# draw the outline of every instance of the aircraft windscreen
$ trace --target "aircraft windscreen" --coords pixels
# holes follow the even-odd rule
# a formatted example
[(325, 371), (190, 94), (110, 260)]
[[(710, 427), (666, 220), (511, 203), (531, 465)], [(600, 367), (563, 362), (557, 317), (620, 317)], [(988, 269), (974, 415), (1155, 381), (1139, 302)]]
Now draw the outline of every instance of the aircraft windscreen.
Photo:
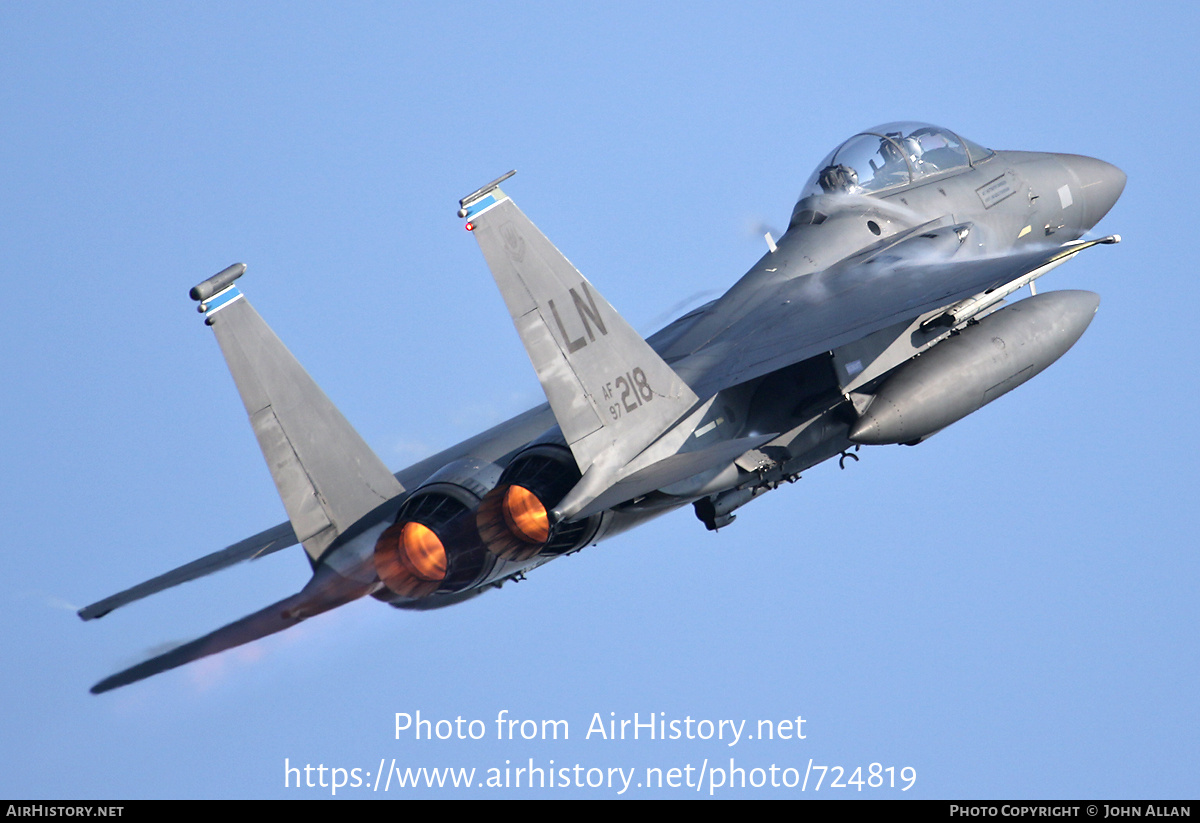
[(852, 137), (832, 152), (812, 174), (800, 197), (821, 194), (872, 194), (918, 182), (928, 177), (962, 169), (991, 155), (990, 151), (960, 138), (951, 131), (930, 124), (905, 122), (885, 124)]

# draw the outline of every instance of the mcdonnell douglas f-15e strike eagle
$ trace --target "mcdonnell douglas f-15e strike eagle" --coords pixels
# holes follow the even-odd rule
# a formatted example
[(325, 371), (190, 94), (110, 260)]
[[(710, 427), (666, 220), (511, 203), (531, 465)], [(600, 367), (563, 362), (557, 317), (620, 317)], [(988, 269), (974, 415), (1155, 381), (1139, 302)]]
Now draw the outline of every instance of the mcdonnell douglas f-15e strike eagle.
[[(298, 594), (98, 682), (91, 691), (101, 693), (267, 635), (366, 595), (405, 609), (429, 609), (460, 602), (548, 562), (688, 503), (710, 531), (731, 523), (736, 509), (820, 462), (865, 445), (918, 443), (1031, 378), (1065, 353), (1086, 330), (1099, 304), (1098, 295), (1083, 291), (1036, 292), (1035, 279), (1091, 246), (1119, 241), (1116, 236), (1080, 241), (1116, 203), (1127, 179), (1119, 168), (1078, 155), (991, 151), (945, 128), (903, 121), (873, 128), (845, 140), (818, 165), (796, 203), (787, 230), (727, 293), (643, 339), (499, 188), (512, 172), (462, 199), (458, 213), (479, 244), (547, 397), (546, 403), (393, 475), (382, 463), (253, 309), (235, 282), (247, 267), (233, 265), (190, 290), (226, 359), (290, 521), (82, 609), (84, 620), (186, 581), (300, 542), (315, 573)], [(1033, 295), (1006, 306), (1005, 299), (1027, 284)]]

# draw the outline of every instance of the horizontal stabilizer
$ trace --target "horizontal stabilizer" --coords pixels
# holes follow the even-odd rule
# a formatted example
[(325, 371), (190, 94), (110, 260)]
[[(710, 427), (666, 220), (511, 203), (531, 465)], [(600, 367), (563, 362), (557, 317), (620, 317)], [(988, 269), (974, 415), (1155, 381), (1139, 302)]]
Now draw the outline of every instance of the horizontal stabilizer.
[(599, 472), (607, 476), (628, 462), (690, 411), (698, 402), (696, 395), (494, 183), (462, 200), (462, 211), (486, 259), (565, 438), (583, 474), (603, 455), (605, 464)]
[(294, 545), (298, 542), (290, 523), (282, 523), (272, 528), (123, 591), (81, 609), (78, 614), (85, 621), (101, 617), (115, 609), (164, 590), (213, 573), (245, 560), (252, 560)]
[(197, 287), (196, 294), (204, 294), (206, 283), (225, 287), (202, 300), (201, 309), (206, 312), (206, 323), (212, 326), (243, 401), (260, 446), (297, 537), (313, 560), (318, 559), (335, 538), (373, 509), (402, 493), (403, 488), (257, 313), (235, 285), (224, 285), (225, 271)]
[(104, 679), (91, 688), (92, 694), (99, 694), (132, 683), (185, 664), (244, 644), (291, 627), (307, 618), (352, 601), (368, 593), (371, 587), (345, 579), (325, 567), (320, 567), (317, 573), (302, 591), (200, 638), (180, 646)]

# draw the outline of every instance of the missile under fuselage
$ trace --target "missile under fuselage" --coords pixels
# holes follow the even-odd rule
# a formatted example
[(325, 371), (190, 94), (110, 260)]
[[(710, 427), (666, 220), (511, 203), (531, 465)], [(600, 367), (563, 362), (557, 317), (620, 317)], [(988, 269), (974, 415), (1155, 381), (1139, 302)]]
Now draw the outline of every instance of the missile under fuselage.
[(1073, 346), (1089, 325), (1099, 305), (1099, 295), (1085, 291), (1054, 291), (1029, 297), (994, 313), (941, 342), (899, 368), (881, 384), (851, 430), (849, 440), (866, 445), (916, 443), (964, 417), (1040, 373)]

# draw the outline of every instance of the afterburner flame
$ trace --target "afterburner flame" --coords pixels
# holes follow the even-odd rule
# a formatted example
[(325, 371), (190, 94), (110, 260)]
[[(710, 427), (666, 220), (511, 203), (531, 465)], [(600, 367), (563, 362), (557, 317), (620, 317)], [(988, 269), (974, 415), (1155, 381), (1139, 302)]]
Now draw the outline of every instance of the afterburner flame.
[(541, 545), (548, 540), (550, 533), (549, 517), (545, 507), (536, 495), (519, 485), (513, 485), (505, 492), (502, 509), (505, 521), (514, 534), (527, 542)]
[(445, 577), (447, 562), (445, 549), (441, 541), (433, 531), (423, 524), (416, 522), (410, 522), (405, 524), (401, 532), (399, 546), (404, 561), (419, 578), (428, 581), (441, 581)]
[(393, 525), (385, 531), (377, 542), (374, 554), (375, 568), (382, 582), (392, 591), (405, 596), (416, 598), (425, 597), (437, 591), (447, 572), (447, 556), (442, 542), (432, 530), (422, 524), (413, 521)]

